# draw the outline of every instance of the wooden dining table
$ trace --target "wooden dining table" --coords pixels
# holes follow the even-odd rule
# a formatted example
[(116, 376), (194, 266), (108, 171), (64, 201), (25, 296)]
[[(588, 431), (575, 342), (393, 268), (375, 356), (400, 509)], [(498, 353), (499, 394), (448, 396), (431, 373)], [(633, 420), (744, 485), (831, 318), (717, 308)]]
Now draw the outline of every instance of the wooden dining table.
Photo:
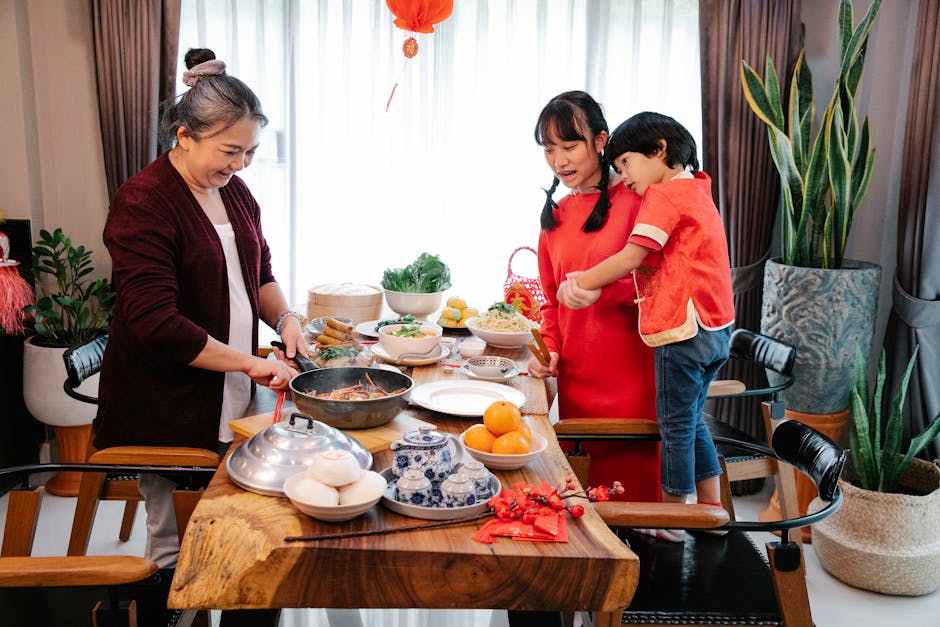
[[(586, 507), (583, 518), (567, 520), (568, 542), (530, 541), (500, 537), (490, 545), (471, 539), (486, 519), (424, 529), (413, 527), (434, 523), (397, 514), (379, 504), (360, 517), (346, 522), (319, 522), (296, 509), (286, 497), (265, 496), (242, 489), (231, 480), (223, 462), (206, 489), (186, 528), (168, 600), (169, 608), (231, 610), (274, 608), (366, 608), (497, 609), (533, 611), (595, 611), (595, 625), (619, 625), (621, 609), (629, 604), (637, 586), (639, 567), (637, 556), (613, 534), (591, 507)], [(544, 453), (519, 470), (494, 472), (504, 488), (520, 482), (561, 486), (574, 475), (557, 441), (548, 418), (549, 397), (544, 381), (522, 374), (505, 384), (524, 392), (523, 416), (549, 443)], [(429, 422), (441, 431), (457, 434), (480, 421), (480, 417), (458, 417), (410, 405), (393, 423)], [(459, 382), (467, 377), (452, 362), (446, 361), (403, 369), (420, 385), (443, 380)], [(252, 404), (257, 414), (243, 424), (269, 425), (274, 394), (264, 388)], [(510, 357), (524, 370), (528, 357), (526, 349), (487, 348), (487, 354)], [(386, 445), (372, 446), (375, 471), (389, 467), (393, 457)], [(336, 538), (337, 534), (373, 531), (383, 533)], [(286, 541), (293, 536), (310, 537), (308, 541)], [(231, 448), (245, 442), (244, 431)]]

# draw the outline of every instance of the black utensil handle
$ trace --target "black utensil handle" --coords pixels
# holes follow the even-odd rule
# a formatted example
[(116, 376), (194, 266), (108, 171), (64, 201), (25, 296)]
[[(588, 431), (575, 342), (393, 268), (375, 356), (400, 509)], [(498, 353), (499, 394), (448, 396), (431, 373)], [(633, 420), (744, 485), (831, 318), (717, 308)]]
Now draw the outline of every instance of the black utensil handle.
[[(301, 372), (305, 372), (320, 369), (320, 366), (308, 358), (299, 353), (295, 353), (295, 355), (292, 359), (297, 365)], [(272, 340), (271, 345), (276, 348), (277, 348), (286, 353), (286, 345), (282, 342), (278, 340)]]

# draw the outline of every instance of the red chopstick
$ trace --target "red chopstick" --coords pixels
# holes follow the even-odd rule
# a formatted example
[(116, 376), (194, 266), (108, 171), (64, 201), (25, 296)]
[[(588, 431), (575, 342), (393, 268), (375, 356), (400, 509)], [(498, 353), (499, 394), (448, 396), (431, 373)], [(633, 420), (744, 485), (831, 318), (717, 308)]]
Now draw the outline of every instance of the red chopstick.
[(283, 390), (278, 392), (278, 393), (273, 415), (273, 419), (272, 424), (280, 423), (282, 409), (286, 394)]

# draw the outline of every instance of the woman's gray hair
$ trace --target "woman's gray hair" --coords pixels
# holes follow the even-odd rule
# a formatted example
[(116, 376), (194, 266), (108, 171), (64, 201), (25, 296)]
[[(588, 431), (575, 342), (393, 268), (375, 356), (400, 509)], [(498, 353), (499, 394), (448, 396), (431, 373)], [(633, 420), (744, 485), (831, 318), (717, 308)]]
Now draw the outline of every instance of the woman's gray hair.
[(210, 49), (190, 49), (184, 57), (188, 71), (183, 74), (190, 89), (169, 103), (162, 114), (160, 137), (162, 146), (171, 146), (175, 144), (177, 130), (182, 127), (197, 140), (206, 139), (205, 132), (221, 124), (216, 133), (223, 131), (245, 118), (255, 119), (264, 127), (269, 121), (262, 111), (260, 101), (253, 91), (242, 81), (225, 73), (225, 63), (215, 60), (215, 55)]

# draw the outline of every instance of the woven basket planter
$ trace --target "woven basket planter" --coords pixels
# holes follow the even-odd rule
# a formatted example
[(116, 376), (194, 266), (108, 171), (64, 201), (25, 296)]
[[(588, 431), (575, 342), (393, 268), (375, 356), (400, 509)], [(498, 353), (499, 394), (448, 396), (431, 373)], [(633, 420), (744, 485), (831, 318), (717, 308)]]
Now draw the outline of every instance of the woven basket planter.
[[(864, 589), (893, 595), (916, 596), (927, 594), (940, 588), (940, 468), (936, 464), (915, 458), (902, 477), (901, 485), (913, 494), (880, 493), (861, 489), (843, 480), (839, 482), (844, 498), (841, 508), (832, 516), (813, 525), (813, 548), (824, 569), (847, 584)], [(809, 507), (812, 513), (822, 508), (823, 503), (817, 498)]]

